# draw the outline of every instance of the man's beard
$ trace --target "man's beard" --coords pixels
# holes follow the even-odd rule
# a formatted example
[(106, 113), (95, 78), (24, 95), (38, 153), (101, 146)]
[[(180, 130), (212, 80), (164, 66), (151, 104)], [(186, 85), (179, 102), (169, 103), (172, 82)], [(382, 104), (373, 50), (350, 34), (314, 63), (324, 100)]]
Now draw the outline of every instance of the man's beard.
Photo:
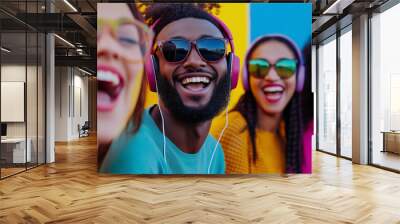
[(230, 88), (231, 84), (230, 76), (226, 74), (221, 78), (215, 86), (213, 90), (212, 96), (207, 104), (199, 108), (194, 108), (185, 106), (178, 92), (163, 75), (156, 73), (157, 79), (158, 89), (159, 95), (164, 104), (170, 112), (174, 118), (180, 121), (187, 123), (198, 123), (210, 120), (214, 117), (226, 107), (229, 101)]

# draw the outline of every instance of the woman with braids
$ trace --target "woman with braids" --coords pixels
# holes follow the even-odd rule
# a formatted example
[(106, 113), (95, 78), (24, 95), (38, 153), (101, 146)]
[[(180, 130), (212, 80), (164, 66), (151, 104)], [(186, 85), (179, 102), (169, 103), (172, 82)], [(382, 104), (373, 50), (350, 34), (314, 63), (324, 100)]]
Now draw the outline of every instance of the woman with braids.
[[(125, 129), (132, 134), (138, 129), (142, 115), (146, 88), (146, 83), (143, 79), (144, 63), (144, 58), (152, 37), (152, 32), (143, 22), (143, 18), (136, 8), (135, 4), (115, 3), (100, 3), (98, 7), (97, 52), (97, 81), (98, 85), (97, 98), (98, 130), (97, 134), (98, 144), (98, 161), (101, 162), (108, 150), (111, 143)], [(131, 126), (127, 125), (130, 120)]]
[[(280, 35), (267, 35), (256, 40), (248, 50), (243, 67), (242, 79), (245, 91), (234, 108), (229, 112), (229, 126), (226, 130), (221, 140), (225, 156), (227, 173), (300, 173), (303, 147), (303, 121), (300, 97), (304, 79), (304, 66), (302, 56), (296, 45), (287, 37)], [(213, 130), (214, 136), (218, 136), (222, 127), (216, 125)]]

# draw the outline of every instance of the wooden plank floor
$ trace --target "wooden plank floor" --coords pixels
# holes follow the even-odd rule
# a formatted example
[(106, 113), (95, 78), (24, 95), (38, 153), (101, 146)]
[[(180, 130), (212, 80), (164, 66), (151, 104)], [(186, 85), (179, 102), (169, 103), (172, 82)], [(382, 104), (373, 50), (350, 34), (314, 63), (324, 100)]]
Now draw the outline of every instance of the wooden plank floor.
[(287, 177), (267, 175), (216, 176), (212, 177), (200, 176), (121, 176), (99, 175), (96, 170), (96, 141), (94, 136), (67, 144), (56, 144), (56, 163), (39, 167), (21, 174), (0, 181), (0, 223), (165, 223), (375, 223), (400, 223), (400, 175), (368, 166), (352, 165), (351, 162), (318, 152), (314, 153), (314, 173), (310, 175), (295, 175)]
[(1, 173), (2, 177), (6, 177), (17, 173), (20, 172), (25, 171), (25, 167), (21, 168), (20, 167), (16, 168), (1, 168)]

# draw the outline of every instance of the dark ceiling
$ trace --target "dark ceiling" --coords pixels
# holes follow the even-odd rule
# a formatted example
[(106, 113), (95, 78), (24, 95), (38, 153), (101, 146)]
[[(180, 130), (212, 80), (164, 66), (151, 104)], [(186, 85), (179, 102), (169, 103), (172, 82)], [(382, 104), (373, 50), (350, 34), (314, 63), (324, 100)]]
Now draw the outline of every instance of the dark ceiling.
[(387, 0), (320, 0), (316, 1), (313, 1), (313, 28), (312, 33), (313, 39), (313, 43), (317, 43), (323, 40), (335, 33), (339, 30), (351, 24), (353, 17), (356, 17), (363, 13), (374, 12), (378, 8), (389, 1)]
[[(66, 2), (63, 0), (47, 0), (47, 6), (45, 0), (0, 0), (0, 26), (2, 31), (1, 44), (11, 50), (3, 60), (15, 61), (22, 60), (27, 56), (28, 60), (35, 56), (37, 51), (44, 48), (44, 44), (37, 41), (42, 39), (37, 36), (44, 32), (53, 32), (63, 39), (68, 41), (71, 45), (57, 37), (55, 39), (55, 44), (56, 66), (61, 65), (78, 66), (93, 72), (94, 73), (96, 69), (96, 3), (102, 1), (88, 0), (69, 0)], [(20, 34), (27, 32), (26, 36)], [(72, 6), (71, 8), (68, 3)]]
[[(74, 47), (58, 38), (55, 38), (55, 43), (56, 65), (72, 65), (86, 68), (91, 71), (95, 72), (96, 68), (96, 57), (95, 53), (96, 49), (96, 4), (102, 2), (113, 2), (113, 0), (47, 0), (47, 6), (45, 0), (0, 0), (0, 27), (2, 31), (1, 44), (14, 51), (8, 55), (8, 58), (20, 58), (24, 55), (29, 55), (34, 54), (38, 46), (40, 51), (45, 45), (37, 40), (38, 36), (29, 33), (31, 32), (38, 33), (47, 32), (53, 32), (70, 43), (74, 45)], [(318, 41), (318, 38), (323, 38), (336, 30), (335, 26), (339, 20), (346, 21), (345, 17), (351, 22), (351, 17), (367, 10), (371, 10), (383, 4), (386, 0), (303, 0), (291, 0), (285, 1), (271, 0), (269, 1), (255, 1), (258, 2), (310, 2), (313, 4), (313, 42)], [(331, 13), (323, 13), (334, 4), (338, 1), (338, 12)], [(27, 36), (18, 34), (28, 32)], [(346, 25), (345, 21), (342, 25)]]

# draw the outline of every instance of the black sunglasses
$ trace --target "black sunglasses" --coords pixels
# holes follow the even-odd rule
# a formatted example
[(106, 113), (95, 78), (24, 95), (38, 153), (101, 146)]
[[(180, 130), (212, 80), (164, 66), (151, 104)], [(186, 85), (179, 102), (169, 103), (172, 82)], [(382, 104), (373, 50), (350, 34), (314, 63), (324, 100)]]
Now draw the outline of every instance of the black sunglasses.
[(173, 63), (178, 63), (183, 61), (187, 58), (191, 51), (193, 45), (194, 45), (198, 53), (203, 60), (209, 62), (215, 62), (221, 60), (226, 54), (226, 46), (227, 40), (221, 38), (206, 37), (191, 41), (180, 38), (173, 39), (166, 41), (159, 41), (157, 45), (157, 49), (160, 49), (161, 52), (166, 61)]

